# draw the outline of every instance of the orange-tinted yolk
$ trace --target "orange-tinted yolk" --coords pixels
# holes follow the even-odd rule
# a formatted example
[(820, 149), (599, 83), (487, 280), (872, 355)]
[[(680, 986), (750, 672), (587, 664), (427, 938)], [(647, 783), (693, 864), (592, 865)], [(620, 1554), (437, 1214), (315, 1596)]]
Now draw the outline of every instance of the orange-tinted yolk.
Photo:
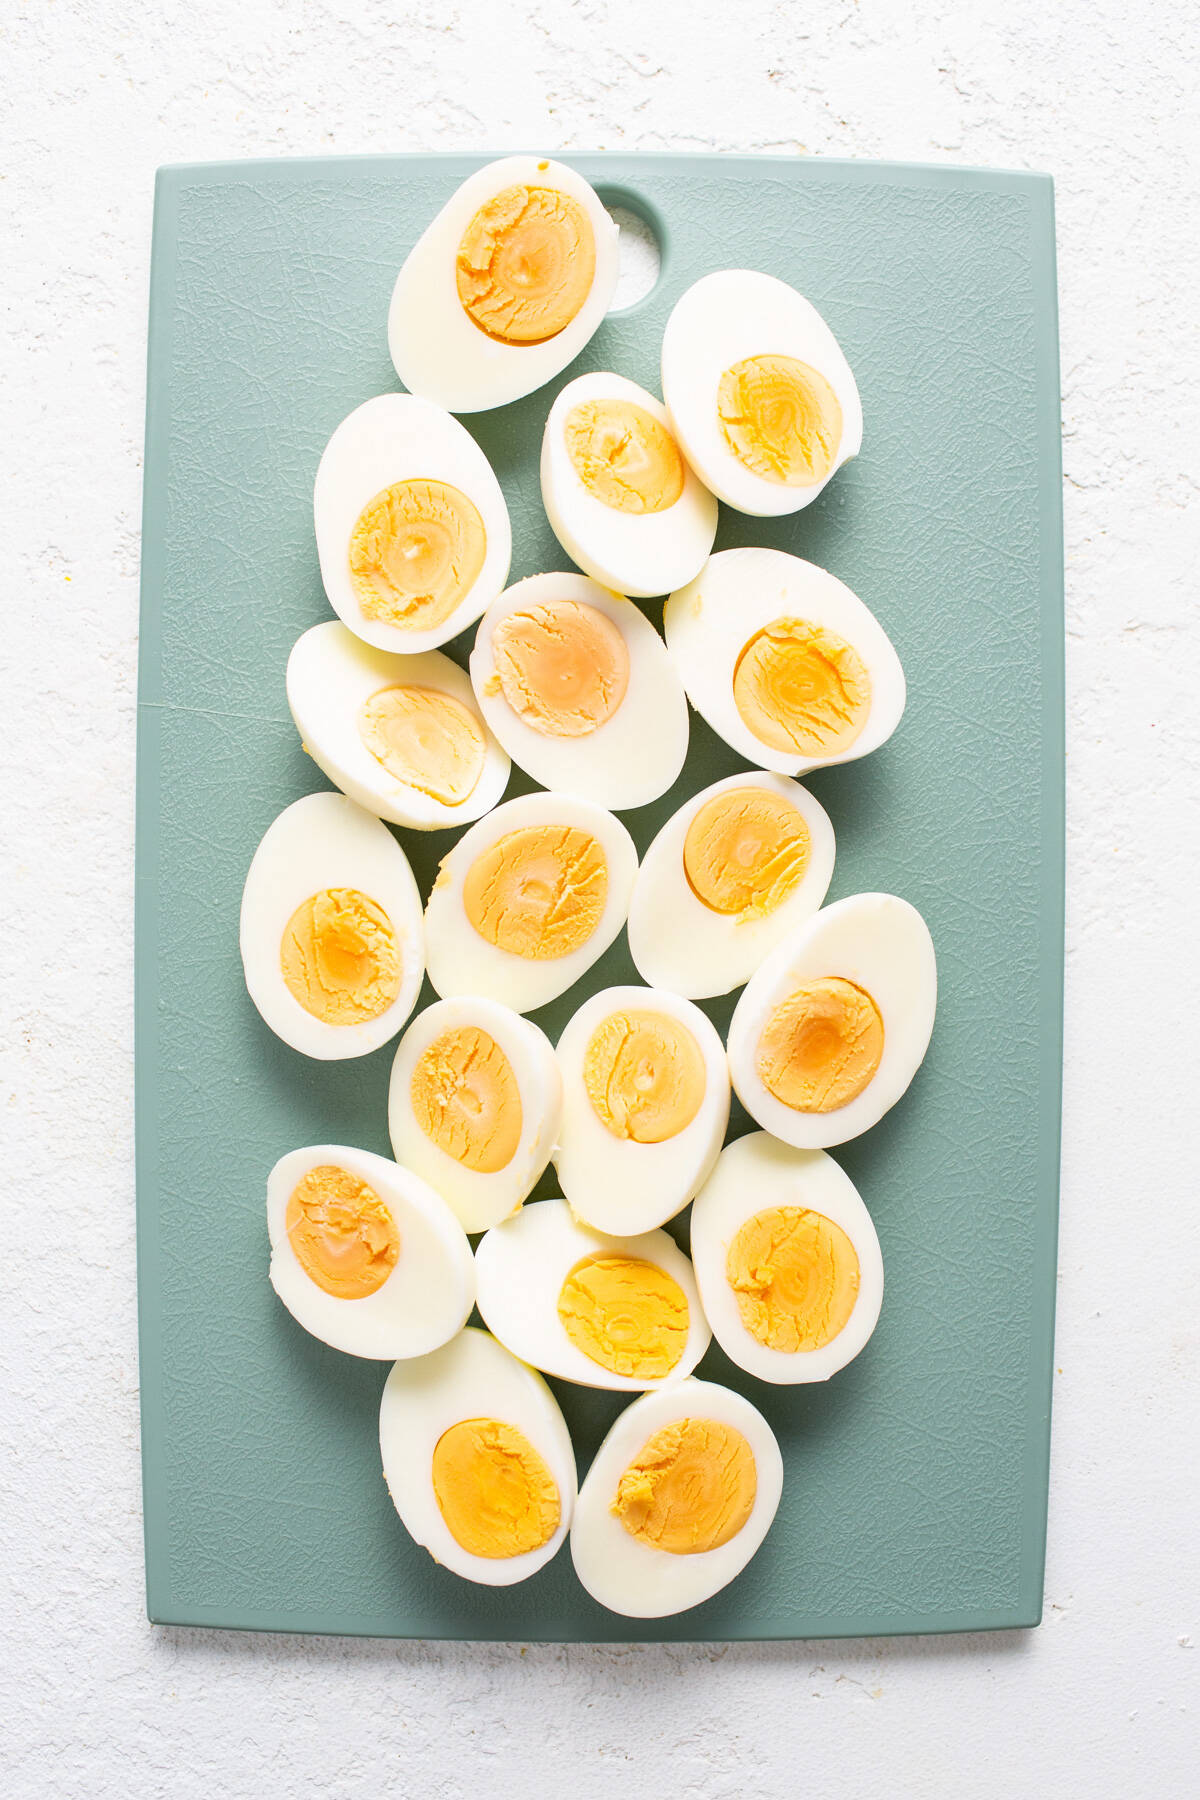
[(708, 1419), (684, 1418), (655, 1432), (622, 1474), (611, 1509), (631, 1535), (650, 1546), (672, 1554), (702, 1554), (729, 1542), (745, 1525), (753, 1510), (757, 1486), (755, 1459), (748, 1441), (734, 1427)]
[(410, 1095), (414, 1114), (422, 1131), (446, 1154), (468, 1169), (483, 1174), (495, 1173), (509, 1165), (521, 1139), (523, 1112), (519, 1087), (509, 1058), (491, 1035), (480, 1027), (468, 1025), (442, 1033), (419, 1057), (411, 1074)]
[(484, 767), (486, 741), (476, 720), (463, 702), (440, 690), (398, 686), (380, 690), (365, 701), (358, 714), (358, 729), (365, 747), (395, 780), (449, 806), (461, 804), (473, 793)]
[(442, 481), (420, 479), (397, 482), (373, 497), (359, 517), (351, 535), (349, 555), (352, 584), (365, 620), (420, 632), (443, 624), (467, 596), (484, 567), (487, 543), (484, 523), (473, 501), (459, 489)]
[(683, 459), (671, 432), (644, 407), (624, 399), (599, 399), (577, 403), (568, 414), (563, 429), (568, 456), (582, 484), (600, 502), (611, 509), (636, 515), (658, 513), (675, 504), (682, 494), (685, 477)]
[(301, 903), (289, 920), (281, 940), (281, 972), (290, 993), (306, 1012), (325, 1023), (337, 1026), (360, 1024), (377, 1017), (391, 1006), (401, 990), (402, 964), (395, 934), (386, 911), (367, 895), (353, 888), (322, 889)]
[(770, 482), (791, 487), (808, 487), (822, 482), (834, 467), (843, 432), (842, 408), (833, 387), (820, 372), (797, 359), (780, 355), (763, 355), (743, 360), (723, 372), (718, 389), (718, 416), (727, 447), (751, 472)]
[(705, 1096), (706, 1078), (704, 1059), (692, 1033), (678, 1020), (662, 1012), (622, 1012), (608, 1015), (591, 1034), (583, 1057), (583, 1079), (594, 1113), (613, 1136), (644, 1144), (663, 1142), (684, 1130), (696, 1116)]
[(665, 1270), (646, 1260), (616, 1255), (593, 1255), (576, 1264), (564, 1281), (557, 1304), (558, 1316), (570, 1340), (589, 1359), (610, 1372), (635, 1379), (659, 1380), (669, 1374), (683, 1355), (689, 1331), (689, 1308), (685, 1292)]
[(736, 1296), (740, 1316), (747, 1331), (762, 1345), (787, 1354), (821, 1349), (842, 1331), (854, 1310), (859, 1290), (860, 1270), (858, 1255), (850, 1238), (833, 1220), (808, 1208), (782, 1207), (765, 1210), (746, 1220), (730, 1243), (726, 1260), (726, 1277)]
[(785, 1105), (798, 1112), (825, 1113), (840, 1109), (862, 1093), (877, 1072), (884, 1048), (884, 1025), (876, 1003), (866, 991), (841, 977), (820, 977), (801, 984), (773, 1011), (759, 1039), (756, 1060), (757, 1073), (769, 1091)]
[(488, 686), (494, 691), (497, 683), (511, 709), (532, 729), (545, 736), (574, 737), (590, 735), (615, 714), (626, 692), (629, 675), (629, 653), (622, 633), (606, 615), (594, 607), (571, 601), (558, 601), (510, 612), (495, 628), (492, 640), (495, 674)]
[(558, 1489), (546, 1463), (524, 1433), (511, 1424), (491, 1418), (475, 1418), (457, 1423), (440, 1436), (432, 1457), (432, 1481), (437, 1502), (447, 1527), (458, 1544), (472, 1555), (494, 1560), (517, 1556), (541, 1548), (557, 1530), (561, 1513)]
[(745, 643), (734, 668), (733, 687), (735, 703), (746, 727), (769, 747), (803, 756), (838, 756), (850, 748), (864, 728), (871, 705), (871, 681), (866, 665), (851, 645), (817, 624), (781, 616)]
[(370, 1296), (384, 1284), (398, 1261), (401, 1237), (389, 1210), (370, 1185), (337, 1165), (320, 1165), (308, 1171), (289, 1197), (285, 1217), (286, 1234), (300, 1265), (312, 1281), (325, 1292), (338, 1299), (354, 1300)]
[(605, 908), (608, 880), (606, 857), (600, 844), (590, 833), (573, 826), (540, 825), (509, 832), (481, 854), (468, 870), (463, 889), (463, 904), (470, 924), (483, 939), (512, 954), (537, 961), (564, 957), (584, 944), (599, 924)]
[(806, 873), (812, 842), (803, 813), (786, 797), (761, 788), (748, 787), (727, 790), (712, 797), (694, 816), (686, 832), (683, 850), (684, 871), (693, 893), (711, 911), (736, 916), (739, 923), (771, 914), (789, 897)]
[(591, 223), (579, 202), (556, 188), (517, 186), (504, 189), (480, 207), (465, 230), (457, 251), (456, 278), (458, 297), (469, 317), (488, 336), (506, 344), (527, 345), (546, 341), (561, 332), (576, 316), (588, 298), (595, 272), (595, 241)]

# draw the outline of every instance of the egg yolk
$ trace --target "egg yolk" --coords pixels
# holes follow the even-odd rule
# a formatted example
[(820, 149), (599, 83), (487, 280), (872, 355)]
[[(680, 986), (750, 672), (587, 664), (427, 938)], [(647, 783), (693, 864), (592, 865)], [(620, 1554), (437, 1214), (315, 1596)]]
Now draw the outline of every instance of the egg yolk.
[(821, 977), (804, 983), (773, 1010), (759, 1039), (756, 1060), (757, 1071), (766, 1088), (785, 1105), (798, 1112), (825, 1113), (842, 1108), (864, 1091), (878, 1070), (884, 1048), (884, 1026), (877, 1004), (866, 990), (840, 977)]
[(704, 1059), (692, 1033), (678, 1019), (653, 1011), (609, 1014), (590, 1036), (583, 1058), (583, 1080), (594, 1113), (613, 1136), (643, 1144), (659, 1143), (677, 1135), (692, 1122), (700, 1108), (707, 1087)]
[(771, 915), (792, 893), (806, 873), (812, 848), (809, 829), (801, 811), (787, 798), (760, 787), (729, 789), (714, 796), (698, 810), (687, 829), (683, 849), (684, 870), (690, 888), (703, 905), (720, 914), (735, 915), (738, 923)]
[(450, 807), (464, 802), (476, 788), (486, 759), (483, 732), (467, 707), (454, 697), (436, 689), (393, 687), (380, 690), (363, 703), (358, 715), (358, 730), (364, 746), (394, 779)]
[(833, 469), (844, 429), (841, 405), (831, 385), (816, 369), (794, 358), (781, 355), (764, 355), (743, 360), (723, 371), (718, 387), (718, 413), (723, 436), (730, 451), (754, 474), (770, 482), (791, 487), (807, 487), (822, 482)]
[(590, 735), (614, 715), (624, 698), (629, 678), (629, 653), (621, 631), (603, 612), (585, 604), (561, 600), (511, 612), (495, 628), (492, 639), (495, 673), (489, 682), (489, 691), (501, 691), (510, 708), (533, 730), (542, 735), (573, 738)]
[(558, 1316), (569, 1339), (589, 1359), (610, 1372), (635, 1379), (660, 1379), (668, 1375), (683, 1355), (689, 1331), (689, 1308), (685, 1292), (665, 1270), (645, 1260), (625, 1256), (593, 1255), (576, 1264), (564, 1281), (557, 1304)]
[(728, 1542), (744, 1527), (753, 1509), (757, 1486), (755, 1458), (748, 1442), (736, 1428), (712, 1420), (683, 1418), (654, 1433), (623, 1472), (611, 1509), (631, 1535), (653, 1548), (677, 1555), (706, 1553)]
[(541, 1548), (556, 1532), (560, 1517), (560, 1494), (544, 1459), (517, 1426), (491, 1418), (475, 1418), (456, 1423), (440, 1436), (432, 1456), (432, 1481), (436, 1499), (446, 1525), (457, 1543), (471, 1555), (494, 1560), (517, 1556)]
[(482, 572), (486, 556), (486, 531), (477, 507), (465, 493), (445, 482), (422, 479), (397, 482), (373, 497), (360, 515), (351, 534), (349, 557), (352, 584), (365, 619), (416, 632), (443, 625), (465, 598)]
[(556, 188), (515, 185), (498, 192), (477, 211), (464, 232), (457, 251), (456, 281), (459, 300), (470, 318), (489, 337), (514, 346), (540, 343), (556, 336), (576, 317), (589, 295), (595, 272), (595, 242), (591, 223), (579, 202)]
[(523, 828), (506, 834), (478, 857), (468, 870), (463, 889), (463, 904), (470, 924), (481, 937), (508, 953), (534, 960), (552, 960), (569, 954), (585, 943), (599, 925), (605, 907), (608, 881), (607, 862), (601, 845), (588, 831), (568, 825), (543, 825)]
[(675, 505), (684, 488), (684, 464), (679, 448), (669, 430), (644, 407), (624, 399), (599, 399), (576, 404), (567, 415), (564, 430), (567, 452), (580, 481), (593, 496), (610, 509), (637, 515), (657, 513)]
[(366, 894), (351, 888), (322, 889), (302, 902), (289, 919), (281, 940), (281, 971), (288, 990), (304, 1010), (324, 1023), (337, 1026), (361, 1024), (377, 1017), (392, 1005), (401, 990), (402, 962), (392, 924), (385, 910)]
[(391, 1213), (369, 1184), (337, 1165), (320, 1165), (307, 1172), (290, 1196), (285, 1215), (285, 1230), (298, 1261), (311, 1280), (327, 1294), (342, 1300), (362, 1299), (376, 1292), (388, 1278), (399, 1257), (400, 1237)]
[(414, 1066), (410, 1084), (411, 1105), (419, 1127), (443, 1152), (468, 1169), (483, 1174), (495, 1173), (509, 1165), (521, 1139), (523, 1113), (519, 1087), (509, 1058), (490, 1034), (478, 1026), (465, 1026), (445, 1032), (426, 1048)]
[(871, 703), (871, 679), (865, 663), (852, 646), (823, 627), (801, 619), (781, 617), (760, 631), (743, 646), (734, 669), (732, 694), (746, 728), (769, 747), (806, 756), (840, 755), (850, 748), (864, 729)]
[(810, 1209), (779, 1206), (747, 1218), (731, 1242), (726, 1257), (726, 1277), (735, 1294), (743, 1325), (758, 1342), (776, 1351), (792, 1353), (818, 1350), (840, 1334), (853, 1312), (859, 1291), (860, 1269), (858, 1255), (850, 1238), (834, 1221)]

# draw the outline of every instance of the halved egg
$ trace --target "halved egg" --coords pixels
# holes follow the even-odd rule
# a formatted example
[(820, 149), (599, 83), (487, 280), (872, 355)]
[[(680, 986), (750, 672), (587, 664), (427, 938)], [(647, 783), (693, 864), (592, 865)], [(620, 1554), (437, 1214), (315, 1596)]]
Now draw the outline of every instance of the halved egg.
[(440, 996), (483, 995), (521, 1012), (532, 1011), (566, 991), (614, 941), (624, 922), (637, 865), (636, 851), (627, 831), (613, 815), (581, 799), (555, 792), (538, 792), (504, 803), (468, 829), (443, 860), (425, 910), (425, 939), (429, 978)]
[(573, 1518), (577, 1479), (573, 1448), (560, 1410), (544, 1379), (483, 1331), (469, 1327), (429, 1356), (396, 1363), (385, 1384), (380, 1408), (380, 1441), (384, 1476), (399, 1517), (411, 1536), (439, 1563), (461, 1577), (493, 1587), (514, 1584), (536, 1573), (558, 1550)]
[(643, 856), (630, 903), (628, 937), (633, 960), (647, 983), (696, 999), (723, 994), (744, 983), (779, 941), (822, 905), (831, 879), (835, 852), (834, 831), (825, 810), (803, 786), (779, 774), (751, 771), (714, 783), (689, 799), (664, 825)]
[(575, 1222), (564, 1199), (537, 1200), (486, 1233), (475, 1250), (479, 1310), (488, 1328), (511, 1352), (545, 1373), (591, 1387), (624, 1390), (650, 1389), (691, 1374), (711, 1340), (688, 1259), (667, 1233), (657, 1230), (625, 1238), (597, 1233)]
[(385, 824), (341, 794), (322, 792), (296, 800), (277, 817), (259, 844), (247, 874), (241, 907), (240, 947), (248, 993), (267, 1025), (295, 1050), (323, 1061), (367, 1055), (397, 1033), (414, 1006), (425, 969), (420, 898), (407, 858)]
[(365, 643), (335, 619), (310, 628), (294, 644), (287, 666), (287, 701), (306, 750), (329, 779), (353, 800), (378, 816), (411, 829), (432, 830), (468, 823), (491, 809), (501, 797), (510, 775), (510, 762), (483, 722), (465, 671), (437, 650), (410, 656), (393, 655)]
[(896, 728), (904, 709), (906, 693), (903, 667), (886, 633), (862, 601), (833, 575), (785, 552), (758, 546), (715, 553), (692, 584), (670, 596), (663, 613), (666, 641), (692, 705), (735, 751), (763, 768), (795, 776), (812, 769), (857, 759), (880, 746)]
[(670, 992), (631, 985), (604, 989), (581, 1004), (561, 1036), (556, 1050), (563, 1081), (562, 1122), (553, 1158), (562, 1190), (575, 1216), (596, 1230), (624, 1237), (645, 1232), (673, 1217), (689, 1202), (715, 1163), (729, 1119), (730, 1085), (724, 1046), (709, 1018), (688, 1000)]
[(743, 1570), (760, 1546), (775, 1516), (782, 1488), (782, 1458), (771, 1425), (751, 1403), (732, 1390), (692, 1377), (643, 1395), (622, 1412), (598, 1450), (579, 1494), (571, 1536), (572, 1557), (579, 1580), (592, 1597), (613, 1612), (635, 1618), (658, 1618), (678, 1613), (711, 1598)]
[(314, 490), (314, 520), (322, 580), (331, 606), (350, 630), (377, 649), (413, 655), (444, 644), (477, 619), (506, 584), (511, 556), (511, 527), (503, 494), (484, 453), (461, 424), (440, 407), (416, 396), (392, 393), (365, 401), (336, 428), (320, 460)]
[(469, 1233), (485, 1230), (518, 1209), (545, 1169), (557, 1137), (561, 1112), (561, 1078), (552, 1046), (537, 1026), (494, 1000), (470, 996), (439, 1001), (421, 1011), (401, 1038), (393, 1065), (389, 1093), (389, 1130), (397, 1160), (416, 1171), (444, 1197)]
[(641, 806), (660, 796), (677, 779), (686, 757), (689, 733), (687, 704), (679, 677), (660, 636), (635, 604), (579, 574), (533, 576), (506, 590), (482, 618), (469, 663), (472, 683), (484, 720), (515, 762), (541, 784), (620, 811)]
[(929, 930), (917, 909), (890, 893), (852, 895), (822, 910), (783, 941), (748, 982), (735, 1008), (728, 1035), (728, 1057), (734, 1088), (750, 1115), (777, 1138), (799, 1148), (822, 1148), (846, 1142), (873, 1126), (905, 1093), (925, 1055), (933, 1028), (937, 988), (936, 959)]
[(267, 1182), (267, 1221), (271, 1247), (270, 1280), (280, 1299), (302, 1327), (336, 1350), (366, 1358), (391, 1359), (423, 1356), (447, 1342), (464, 1326), (475, 1300), (475, 1267), (466, 1234), (443, 1199), (415, 1175), (380, 1156), (346, 1146), (324, 1145), (290, 1151), (274, 1165)]
[(753, 271), (727, 270), (705, 275), (683, 294), (668, 319), (662, 347), (662, 388), (671, 423), (688, 461), (704, 483), (725, 503), (749, 515), (772, 516), (794, 512), (815, 500), (834, 473), (862, 447), (862, 409), (854, 376), (831, 330), (810, 302), (781, 280)]
[(567, 554), (594, 580), (623, 595), (645, 598), (665, 594), (686, 584), (700, 571), (711, 549), (717, 526), (718, 503), (681, 455), (664, 405), (638, 384), (613, 373), (592, 372), (578, 377), (560, 391), (547, 418), (541, 453), (541, 490), (550, 525)]
[(485, 165), (461, 184), (419, 239), (402, 266), (393, 291), (388, 322), (389, 349), (403, 385), (457, 414), (499, 407), (530, 393), (559, 374), (590, 340), (611, 304), (618, 273), (618, 228), (589, 184), (574, 170), (560, 162), (517, 155)]
[(718, 1342), (733, 1362), (753, 1376), (776, 1385), (824, 1381), (858, 1355), (874, 1331), (883, 1297), (883, 1264), (877, 1233), (858, 1191), (839, 1165), (822, 1151), (793, 1149), (764, 1132), (755, 1132), (727, 1146), (693, 1206), (690, 1225), (692, 1257), (704, 1307)]

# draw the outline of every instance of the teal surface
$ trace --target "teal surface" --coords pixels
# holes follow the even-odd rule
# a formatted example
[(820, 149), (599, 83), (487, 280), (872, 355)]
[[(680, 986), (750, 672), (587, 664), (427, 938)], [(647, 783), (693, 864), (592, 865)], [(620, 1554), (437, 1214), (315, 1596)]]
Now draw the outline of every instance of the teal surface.
[[(873, 757), (810, 778), (838, 833), (833, 899), (863, 889), (893, 889), (924, 911), (938, 950), (942, 993), (931, 1053), (908, 1095), (875, 1130), (836, 1153), (873, 1211), (888, 1286), (879, 1328), (861, 1358), (823, 1387), (764, 1388), (712, 1351), (698, 1372), (750, 1394), (774, 1424), (785, 1456), (784, 1502), (762, 1552), (728, 1590), (678, 1619), (633, 1623), (601, 1610), (576, 1584), (568, 1554), (514, 1589), (480, 1589), (436, 1567), (399, 1526), (380, 1473), (375, 1417), (387, 1367), (337, 1355), (296, 1327), (266, 1282), (265, 1174), (279, 1154), (303, 1142), (345, 1141), (388, 1154), (385, 1099), (392, 1048), (356, 1063), (311, 1063), (273, 1038), (244, 994), (237, 948), (239, 893), (255, 845), (280, 808), (324, 782), (302, 751), (283, 697), (286, 654), (299, 632), (326, 616), (310, 520), (313, 475), (328, 434), (354, 405), (396, 385), (386, 350), (386, 309), (396, 269), (425, 223), (479, 158), (413, 157), (182, 167), (160, 172), (155, 216), (144, 525), (138, 805), (137, 1056), (139, 1283), (148, 1608), (157, 1622), (386, 1635), (508, 1639), (765, 1638), (1033, 1625), (1040, 1616), (1045, 1527), (1058, 1167), (1063, 861), (1062, 555), (1052, 183), (1046, 177), (939, 168), (715, 157), (573, 157), (609, 200), (641, 209), (663, 238), (663, 274), (651, 296), (608, 320), (571, 370), (611, 367), (655, 388), (662, 325), (683, 288), (717, 266), (758, 267), (798, 285), (827, 317), (859, 378), (866, 422), (863, 450), (812, 507), (790, 519), (758, 522), (723, 510), (717, 547), (765, 541), (830, 567), (876, 610), (905, 663), (911, 697), (899, 734)], [(514, 517), (514, 578), (566, 565), (540, 508), (536, 453), (556, 382), (523, 402), (465, 420), (495, 465)], [(686, 793), (744, 765), (694, 718), (686, 776), (662, 802), (625, 817), (641, 848)], [(557, 1383), (583, 1473), (621, 1400)], [(623, 937), (572, 996), (534, 1016), (554, 1034), (587, 991), (635, 977)], [(399, 833), (425, 887), (451, 836)], [(723, 1028), (732, 1002), (708, 1008)]]

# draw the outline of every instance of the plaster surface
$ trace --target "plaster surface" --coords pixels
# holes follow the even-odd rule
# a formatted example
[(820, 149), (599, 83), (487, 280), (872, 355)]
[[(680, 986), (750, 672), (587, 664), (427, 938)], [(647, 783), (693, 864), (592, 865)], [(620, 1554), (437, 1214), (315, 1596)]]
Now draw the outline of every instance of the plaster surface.
[[(0, 1762), (7, 1796), (425, 1796), (660, 1793), (769, 1800), (805, 1789), (844, 1796), (1183, 1793), (1194, 1780), (1200, 1593), (1195, 1497), (1200, 1350), (1199, 1116), (1194, 1071), (1200, 980), (1195, 900), (1200, 872), (1200, 635), (1193, 617), (1200, 552), (1200, 348), (1194, 323), (1200, 268), (1197, 3), (1134, 9), (1121, 0), (1009, 0), (1008, 4), (674, 0), (479, 0), (449, 5), (3, 0), (0, 6), (0, 396), (0, 592), (5, 600), (0, 858), (0, 1129), (7, 1204), (0, 1348), (3, 1423)], [(1063, 1215), (1046, 1622), (1033, 1634), (749, 1647), (476, 1647), (250, 1637), (149, 1627), (143, 1619), (133, 1231), (131, 929), (138, 546), (146, 297), (153, 173), (160, 162), (270, 154), (521, 147), (732, 150), (921, 159), (1051, 170), (1058, 183), (1068, 588), (1068, 933)]]

